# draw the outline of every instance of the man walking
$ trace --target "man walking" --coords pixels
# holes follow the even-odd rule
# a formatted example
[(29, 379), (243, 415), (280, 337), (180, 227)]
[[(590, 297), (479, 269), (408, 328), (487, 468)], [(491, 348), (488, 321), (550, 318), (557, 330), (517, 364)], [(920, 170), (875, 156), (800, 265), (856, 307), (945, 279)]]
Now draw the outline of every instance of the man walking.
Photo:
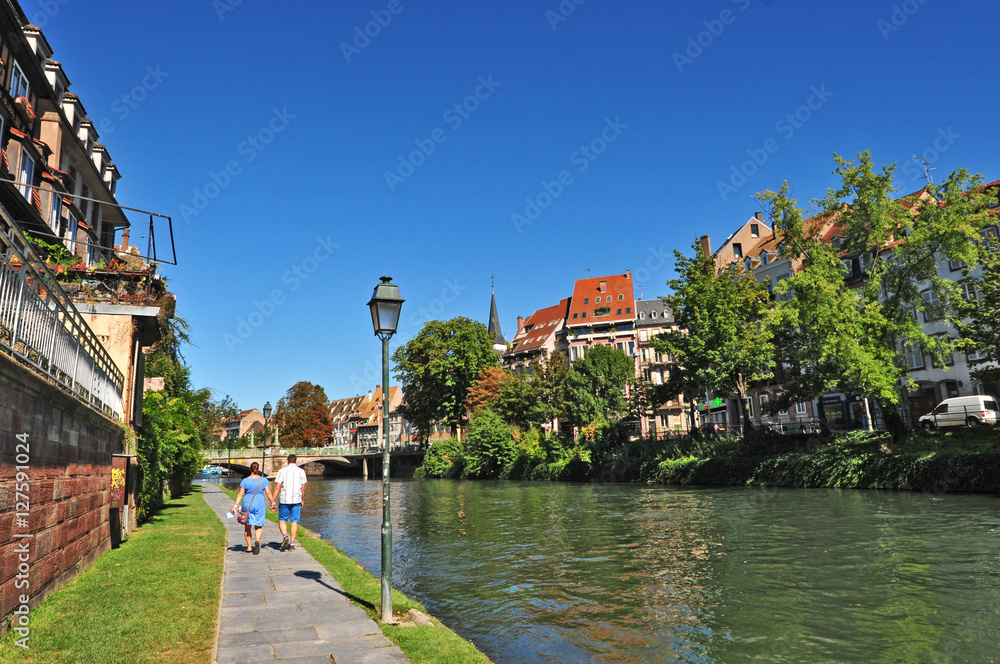
[[(277, 499), (279, 507), (279, 518), (278, 525), (283, 537), (280, 547), (281, 551), (294, 550), (293, 544), (296, 540), (301, 508), (304, 496), (304, 486), (307, 481), (305, 472), (296, 465), (297, 456), (290, 453), (287, 458), (287, 465), (280, 469), (275, 479), (274, 495)], [(287, 529), (286, 522), (290, 522), (290, 537)]]

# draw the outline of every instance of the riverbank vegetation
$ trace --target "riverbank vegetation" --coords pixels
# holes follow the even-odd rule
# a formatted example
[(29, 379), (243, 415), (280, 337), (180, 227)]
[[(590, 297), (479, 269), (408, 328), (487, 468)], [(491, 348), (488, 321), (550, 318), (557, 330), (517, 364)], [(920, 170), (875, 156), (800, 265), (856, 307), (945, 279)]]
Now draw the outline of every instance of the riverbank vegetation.
[(13, 664), (21, 662), (39, 664), (98, 662), (109, 664), (209, 664), (214, 643), (226, 541), (225, 528), (196, 490), (170, 502), (131, 535), (126, 544), (101, 556), (95, 563), (30, 611), (30, 650), (13, 645), (17, 634), (11, 630), (0, 644), (0, 661)]
[(716, 485), (913, 490), (940, 492), (975, 492), (1000, 493), (1000, 433), (993, 427), (917, 432), (894, 443), (890, 433), (858, 431), (824, 436), (783, 435), (757, 430), (744, 437), (705, 439), (678, 436), (660, 440), (634, 439), (622, 424), (586, 427), (576, 443), (557, 435), (545, 435), (535, 431), (524, 433), (510, 427), (497, 415), (486, 411), (471, 422), (465, 443), (452, 439), (432, 445), (417, 473), (417, 477), (628, 482), (645, 482), (690, 485)]

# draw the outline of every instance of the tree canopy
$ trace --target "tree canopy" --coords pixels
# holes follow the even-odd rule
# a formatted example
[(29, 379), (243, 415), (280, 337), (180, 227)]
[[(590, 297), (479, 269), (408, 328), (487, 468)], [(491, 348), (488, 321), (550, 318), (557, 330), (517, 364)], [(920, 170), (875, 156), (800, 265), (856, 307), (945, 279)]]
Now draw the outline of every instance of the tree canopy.
[(619, 349), (604, 345), (597, 345), (587, 349), (585, 356), (574, 363), (565, 379), (566, 401), (565, 405), (567, 418), (572, 425), (579, 427), (596, 422), (611, 422), (619, 419), (629, 411), (625, 388), (635, 380), (635, 361)]
[(677, 327), (655, 336), (651, 343), (656, 350), (674, 355), (678, 367), (668, 384), (677, 390), (671, 397), (679, 393), (702, 394), (707, 391), (722, 395), (739, 394), (744, 411), (744, 426), (749, 427), (750, 423), (746, 408), (749, 381), (766, 378), (774, 364), (774, 352), (770, 330), (763, 324), (769, 307), (769, 296), (764, 286), (746, 275), (741, 266), (733, 264), (718, 272), (714, 258), (706, 254), (701, 244), (697, 241), (692, 245), (695, 255), (691, 259), (675, 251), (678, 278), (668, 282), (674, 291), (672, 295), (662, 298), (672, 309)]
[[(318, 447), (326, 444), (332, 434), (333, 428), (329, 410), (329, 401), (322, 387), (306, 381), (300, 381), (291, 387), (278, 402), (274, 417), (274, 426), (278, 427), (283, 445), (295, 447)], [(269, 429), (269, 433), (273, 434), (273, 429)]]
[(445, 321), (429, 321), (417, 335), (395, 350), (392, 356), (397, 377), (406, 396), (402, 410), (405, 417), (416, 426), (422, 438), (427, 439), (433, 422), (439, 422), (457, 432), (458, 427), (465, 424), (467, 416), (466, 401), (470, 389), (485, 368), (497, 365), (498, 359), (493, 347), (493, 341), (485, 325), (465, 317), (458, 317)]
[[(988, 197), (981, 192), (982, 177), (957, 169), (940, 184), (929, 184), (923, 190), (898, 200), (893, 182), (895, 165), (874, 169), (870, 151), (864, 151), (855, 162), (834, 155), (842, 185), (817, 202), (823, 214), (835, 215), (841, 241), (839, 249), (833, 247), (803, 222), (804, 215), (790, 196), (787, 182), (778, 192), (766, 191), (758, 198), (770, 208), (776, 233), (783, 235), (782, 256), (803, 265), (784, 288), (792, 297), (778, 307), (775, 320), (777, 334), (787, 340), (782, 349), (801, 375), (791, 383), (800, 398), (814, 398), (831, 388), (843, 389), (876, 399), (896, 436), (903, 431), (893, 406), (900, 401), (899, 386), (911, 385), (905, 352), (929, 354), (939, 365), (959, 344), (953, 336), (925, 332), (924, 323), (946, 318), (948, 310), (958, 307), (960, 285), (940, 274), (940, 266), (950, 260), (976, 266), (982, 259), (980, 235), (988, 220)], [(861, 273), (853, 275), (836, 267), (843, 261), (857, 261)]]

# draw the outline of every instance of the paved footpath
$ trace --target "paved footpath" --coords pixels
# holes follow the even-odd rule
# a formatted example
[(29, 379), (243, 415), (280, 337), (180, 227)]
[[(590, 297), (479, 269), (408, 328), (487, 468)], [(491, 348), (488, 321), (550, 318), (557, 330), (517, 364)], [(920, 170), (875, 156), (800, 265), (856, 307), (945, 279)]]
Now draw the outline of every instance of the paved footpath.
[(383, 633), (363, 609), (352, 604), (332, 576), (300, 545), (293, 551), (279, 551), (280, 533), (275, 523), (265, 522), (259, 555), (247, 554), (243, 525), (224, 516), (232, 507), (234, 501), (218, 487), (209, 483), (202, 483), (203, 496), (228, 529), (216, 660), (219, 664), (280, 661), (290, 664), (400, 664), (411, 661)]

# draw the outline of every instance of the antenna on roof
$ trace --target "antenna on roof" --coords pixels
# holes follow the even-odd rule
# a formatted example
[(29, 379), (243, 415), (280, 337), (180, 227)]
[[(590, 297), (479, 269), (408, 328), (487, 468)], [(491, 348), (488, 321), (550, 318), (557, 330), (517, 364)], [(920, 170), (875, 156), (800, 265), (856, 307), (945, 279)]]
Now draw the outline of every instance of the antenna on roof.
[(930, 174), (929, 171), (937, 169), (933, 167), (929, 167), (931, 162), (928, 162), (926, 158), (923, 156), (912, 155), (912, 160), (921, 162), (922, 167), (924, 172), (924, 178), (929, 184), (933, 184), (933, 179)]
[(588, 272), (588, 278), (590, 278), (592, 276), (590, 267), (585, 270)]

